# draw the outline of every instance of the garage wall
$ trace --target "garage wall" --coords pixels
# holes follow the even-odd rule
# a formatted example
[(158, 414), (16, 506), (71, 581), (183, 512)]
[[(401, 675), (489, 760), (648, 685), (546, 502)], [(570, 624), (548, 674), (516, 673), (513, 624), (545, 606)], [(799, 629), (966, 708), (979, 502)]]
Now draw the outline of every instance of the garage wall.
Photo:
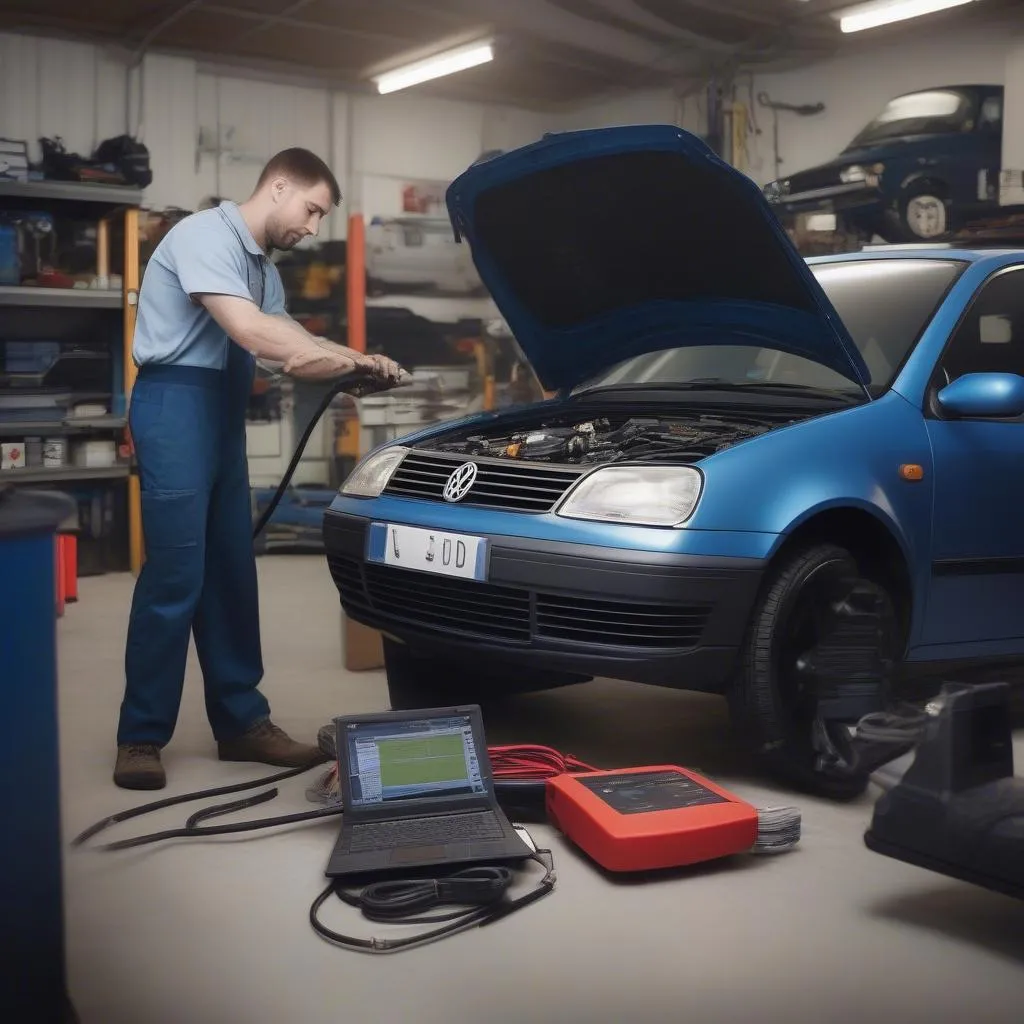
[[(1003, 83), (1007, 58), (1016, 42), (1003, 30), (982, 29), (952, 37), (924, 32), (895, 44), (874, 48), (870, 53), (825, 61), (797, 71), (741, 79), (737, 100), (749, 104), (753, 98), (753, 114), (761, 134), (749, 136), (746, 171), (762, 185), (775, 176), (772, 112), (757, 105), (758, 93), (767, 92), (772, 100), (798, 105), (824, 102), (826, 112), (807, 118), (784, 112), (779, 115), (781, 174), (792, 173), (835, 156), (891, 97), (902, 92), (939, 85), (963, 83)], [(567, 129), (634, 123), (675, 123), (700, 133), (705, 129), (703, 96), (693, 96), (678, 104), (667, 89), (624, 96), (594, 104), (560, 118), (556, 128)]]
[(0, 136), (28, 139), (38, 159), (38, 136), (62, 136), (68, 150), (88, 155), (101, 140), (128, 131), (139, 136), (150, 149), (155, 175), (146, 197), (147, 206), (194, 208), (209, 195), (245, 198), (265, 160), (284, 146), (302, 144), (325, 156), (336, 171), (346, 197), (344, 212), (334, 213), (326, 237), (344, 237), (347, 213), (369, 200), (378, 213), (385, 198), (400, 194), (394, 187), (399, 180), (420, 179), (447, 181), (488, 149), (515, 147), (537, 139), (545, 127), (545, 119), (526, 110), (434, 100), (409, 95), (353, 96), (337, 91), (208, 72), (190, 60), (151, 53), (131, 75), (129, 89), (121, 56), (89, 44), (29, 36), (0, 34)]

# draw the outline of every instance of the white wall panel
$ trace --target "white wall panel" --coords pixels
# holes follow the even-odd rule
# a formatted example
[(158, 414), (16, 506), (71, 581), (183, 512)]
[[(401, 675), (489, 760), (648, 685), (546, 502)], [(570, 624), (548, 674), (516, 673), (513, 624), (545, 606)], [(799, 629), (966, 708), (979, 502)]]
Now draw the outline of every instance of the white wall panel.
[(640, 92), (611, 98), (602, 102), (585, 106), (552, 119), (552, 130), (567, 131), (636, 124), (675, 124), (678, 115), (676, 102), (671, 90), (665, 89)]
[(196, 105), (196, 82), (195, 63), (188, 59), (149, 54), (145, 59), (143, 69), (142, 113), (139, 136), (149, 149), (154, 181), (145, 193), (145, 203), (158, 208), (170, 206), (192, 208), (197, 201), (195, 161), (196, 145), (195, 117)]
[(484, 110), (482, 129), (481, 150), (507, 150), (530, 144), (540, 139), (548, 129), (549, 118), (544, 115), (516, 108), (502, 107), (489, 107)]
[(475, 160), (482, 152), (484, 108), (478, 105), (397, 95), (380, 97), (357, 97), (353, 102), (354, 132), (355, 136), (354, 171), (363, 174), (441, 180), (453, 177)]
[(18, 140), (26, 140), (30, 145), (30, 156), (33, 161), (39, 158), (37, 136), (44, 133), (39, 130), (38, 53), (37, 41), (33, 38), (13, 35), (0, 35), (0, 136)]

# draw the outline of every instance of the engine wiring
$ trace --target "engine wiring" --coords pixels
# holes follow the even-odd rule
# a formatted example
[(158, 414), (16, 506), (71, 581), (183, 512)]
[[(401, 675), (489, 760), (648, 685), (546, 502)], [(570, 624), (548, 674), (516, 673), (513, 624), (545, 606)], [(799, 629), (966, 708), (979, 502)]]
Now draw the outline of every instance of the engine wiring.
[(432, 442), (432, 450), (466, 456), (566, 464), (600, 464), (626, 460), (687, 463), (701, 459), (780, 425), (776, 419), (755, 417), (740, 418), (703, 414), (690, 417), (630, 417), (616, 424), (606, 417), (571, 423), (552, 422), (495, 436), (479, 434), (450, 437)]

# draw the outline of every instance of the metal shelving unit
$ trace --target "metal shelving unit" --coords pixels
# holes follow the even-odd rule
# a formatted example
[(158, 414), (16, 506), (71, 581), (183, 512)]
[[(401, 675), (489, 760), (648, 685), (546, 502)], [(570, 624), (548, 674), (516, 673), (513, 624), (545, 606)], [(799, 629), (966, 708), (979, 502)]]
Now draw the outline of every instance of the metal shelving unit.
[(123, 307), (124, 299), (122, 291), (78, 288), (70, 289), (65, 288), (0, 286), (0, 306), (39, 307), (96, 308), (117, 309)]
[(0, 479), (4, 483), (75, 483), (102, 480), (128, 479), (131, 471), (128, 465), (117, 465), (106, 467), (82, 467), (67, 465), (58, 467), (24, 468), (6, 471)]
[[(53, 288), (21, 285), (0, 287), (0, 309), (23, 310), (22, 317), (73, 316), (77, 310), (84, 315), (117, 316), (123, 367), (123, 394), (125, 406), (136, 376), (131, 351), (140, 278), (138, 231), (142, 191), (137, 188), (102, 184), (52, 181), (0, 181), (0, 212), (47, 211), (55, 217), (97, 224), (97, 280), (110, 279), (110, 227), (115, 218), (124, 225), (123, 287), (115, 290), (90, 288)], [(33, 466), (0, 471), (0, 484), (42, 484), (76, 486), (93, 482), (127, 483), (128, 562), (135, 573), (141, 568), (142, 548), (139, 482), (130, 465), (80, 467), (70, 463), (59, 467)], [(117, 437), (128, 423), (117, 407), (110, 407), (111, 415), (84, 418), (69, 417), (47, 421), (0, 421), (0, 438), (5, 441), (34, 437)], [(88, 401), (88, 396), (75, 394), (76, 401)]]
[(61, 436), (123, 430), (127, 425), (127, 417), (109, 415), (98, 417), (74, 417), (62, 420), (46, 421), (0, 422), (0, 437)]

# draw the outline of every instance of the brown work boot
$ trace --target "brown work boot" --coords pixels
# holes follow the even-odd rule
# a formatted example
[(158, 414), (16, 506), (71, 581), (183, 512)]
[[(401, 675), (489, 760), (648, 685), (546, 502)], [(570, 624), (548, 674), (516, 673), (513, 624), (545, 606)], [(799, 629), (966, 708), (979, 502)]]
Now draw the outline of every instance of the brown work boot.
[(134, 790), (153, 790), (163, 788), (166, 784), (166, 775), (161, 762), (160, 747), (154, 744), (127, 744), (119, 745), (113, 779), (116, 785), (122, 788)]
[(289, 768), (313, 767), (330, 759), (316, 746), (302, 744), (293, 740), (282, 730), (266, 719), (257, 723), (243, 735), (231, 740), (218, 742), (219, 760), (254, 762)]

